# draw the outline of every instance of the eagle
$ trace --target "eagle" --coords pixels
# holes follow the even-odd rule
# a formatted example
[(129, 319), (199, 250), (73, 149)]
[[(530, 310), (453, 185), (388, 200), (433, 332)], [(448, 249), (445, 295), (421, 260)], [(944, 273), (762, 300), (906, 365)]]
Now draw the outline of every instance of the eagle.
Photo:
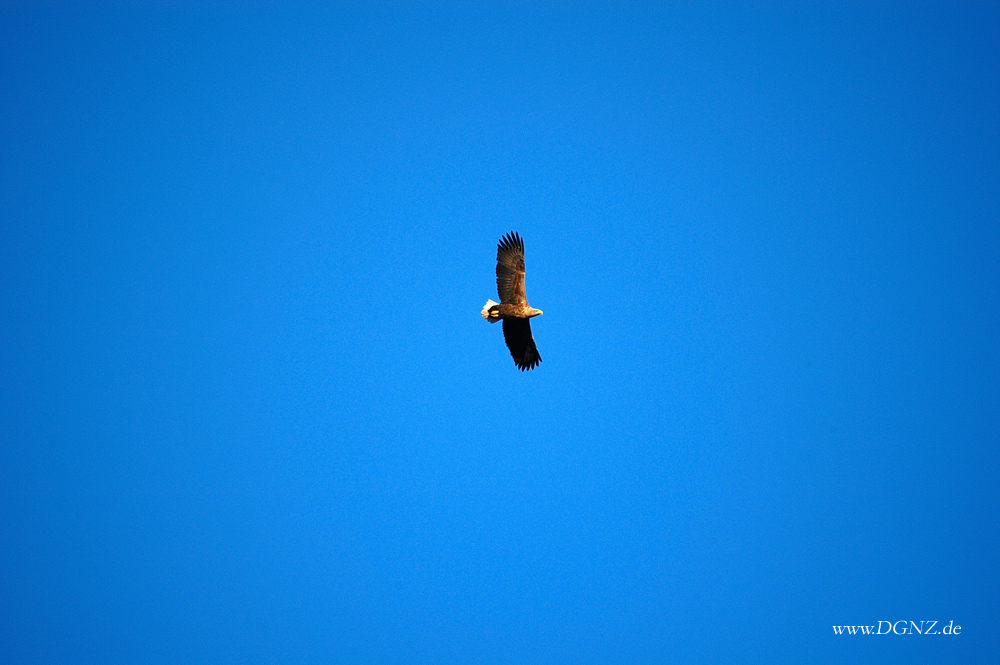
[(542, 310), (532, 308), (527, 301), (525, 293), (525, 279), (524, 246), (522, 239), (516, 232), (512, 231), (503, 237), (498, 244), (496, 273), (497, 279), (497, 289), (501, 302), (497, 303), (490, 299), (486, 303), (481, 312), (482, 317), (491, 323), (502, 320), (505, 341), (517, 367), (522, 371), (536, 367), (541, 361), (530, 327), (529, 318), (543, 314)]

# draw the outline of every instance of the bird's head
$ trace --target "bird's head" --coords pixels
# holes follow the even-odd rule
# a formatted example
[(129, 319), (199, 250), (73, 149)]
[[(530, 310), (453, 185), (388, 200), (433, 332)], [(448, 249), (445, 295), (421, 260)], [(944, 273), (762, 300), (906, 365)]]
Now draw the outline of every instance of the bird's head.
[(529, 319), (530, 318), (543, 314), (543, 310), (533, 308), (529, 308), (528, 315)]

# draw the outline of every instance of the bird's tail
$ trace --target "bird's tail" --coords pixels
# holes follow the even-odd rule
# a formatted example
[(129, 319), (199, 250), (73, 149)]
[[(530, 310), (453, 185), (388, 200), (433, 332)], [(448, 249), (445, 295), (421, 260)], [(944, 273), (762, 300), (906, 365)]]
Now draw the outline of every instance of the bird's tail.
[(483, 310), (481, 312), (482, 317), (491, 323), (494, 323), (500, 320), (499, 316), (491, 315), (490, 308), (499, 304), (489, 299), (484, 306)]

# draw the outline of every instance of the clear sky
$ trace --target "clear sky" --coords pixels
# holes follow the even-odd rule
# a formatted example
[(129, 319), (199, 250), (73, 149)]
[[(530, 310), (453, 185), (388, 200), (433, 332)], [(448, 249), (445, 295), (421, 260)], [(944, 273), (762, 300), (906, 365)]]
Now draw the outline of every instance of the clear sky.
[[(987, 662), (1000, 654), (1000, 458), (1000, 10), (995, 3), (713, 4), (365, 3), (337, 6), (172, 3), (145, 9), (11, 2), (0, 8), (0, 653), (3, 663), (456, 663)], [(495, 292), (496, 241), (511, 229), (525, 238), (529, 302), (546, 313), (531, 322), (543, 364), (522, 374), (479, 309)], [(832, 625), (909, 621), (962, 625), (960, 635), (835, 636)]]

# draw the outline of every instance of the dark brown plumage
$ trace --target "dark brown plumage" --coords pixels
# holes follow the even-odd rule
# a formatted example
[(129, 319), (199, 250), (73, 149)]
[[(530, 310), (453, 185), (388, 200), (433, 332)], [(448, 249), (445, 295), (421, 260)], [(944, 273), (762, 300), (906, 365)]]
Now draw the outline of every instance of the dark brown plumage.
[(515, 232), (510, 232), (502, 238), (498, 245), (496, 274), (498, 295), (501, 299), (500, 304), (489, 299), (480, 314), (491, 323), (502, 320), (505, 341), (517, 367), (522, 371), (534, 368), (541, 362), (530, 328), (529, 319), (544, 312), (528, 305), (525, 293), (525, 272), (523, 239)]

